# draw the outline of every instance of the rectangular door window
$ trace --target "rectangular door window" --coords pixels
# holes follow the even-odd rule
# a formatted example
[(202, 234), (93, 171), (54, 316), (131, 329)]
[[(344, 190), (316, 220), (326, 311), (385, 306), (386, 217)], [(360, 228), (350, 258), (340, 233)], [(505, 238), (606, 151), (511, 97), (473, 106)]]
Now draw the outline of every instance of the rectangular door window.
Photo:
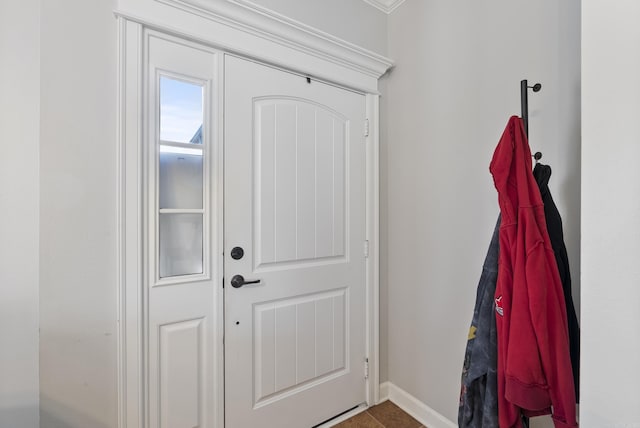
[(196, 144), (202, 144), (201, 128), (203, 121), (203, 86), (167, 77), (161, 75), (160, 80), (160, 139), (166, 141)]
[(205, 145), (203, 129), (204, 105), (203, 101), (204, 85), (161, 75), (159, 82), (159, 137), (158, 177), (159, 241), (159, 277), (162, 278), (203, 273), (203, 228), (204, 206), (204, 155)]
[(203, 230), (203, 223), (202, 214), (182, 214), (166, 213), (160, 215), (160, 277), (169, 277), (183, 275), (202, 273), (203, 269), (203, 242), (202, 238)]

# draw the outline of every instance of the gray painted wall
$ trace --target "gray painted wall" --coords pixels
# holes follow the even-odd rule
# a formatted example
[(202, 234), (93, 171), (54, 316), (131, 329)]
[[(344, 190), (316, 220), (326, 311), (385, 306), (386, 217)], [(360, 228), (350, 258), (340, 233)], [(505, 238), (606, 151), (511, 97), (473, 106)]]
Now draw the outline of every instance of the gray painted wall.
[(18, 2), (0, 1), (0, 147), (0, 258), (0, 427), (38, 428), (38, 236), (39, 175), (38, 171), (40, 88), (39, 76), (40, 64), (40, 19), (39, 0), (25, 0)]
[(530, 97), (530, 141), (533, 151), (543, 151), (543, 161), (551, 165), (554, 171), (550, 185), (563, 219), (574, 281), (574, 295), (579, 302), (580, 153), (580, 2), (547, 0), (533, 3), (520, 0), (493, 0), (488, 2), (408, 0), (390, 16), (388, 54), (398, 64), (387, 79), (383, 98), (386, 126), (382, 149), (383, 233), (387, 245), (382, 248), (382, 280), (387, 316), (381, 321), (388, 329), (387, 379), (451, 420), (456, 421), (462, 361), (481, 268), (498, 213), (497, 195), (487, 167), (509, 116), (520, 113), (519, 81), (524, 78), (543, 83), (543, 91)]
[(40, 372), (41, 426), (47, 428), (116, 427), (116, 421), (116, 159), (117, 31), (113, 1), (89, 2), (81, 0), (64, 0), (55, 2), (42, 1), (41, 90), (40, 199), (40, 315), (41, 319)]
[(585, 0), (582, 4), (583, 31), (582, 36), (583, 104), (582, 141), (582, 329), (581, 426), (586, 427), (640, 427), (638, 356), (640, 352), (640, 311), (638, 307), (640, 300), (640, 171), (638, 164), (640, 145), (635, 127), (640, 116), (640, 57), (636, 54), (640, 41), (640, 4), (632, 0), (619, 0), (612, 2)]
[[(498, 209), (487, 165), (508, 116), (519, 112), (518, 80), (524, 77), (543, 82), (544, 91), (531, 97), (531, 144), (554, 169), (551, 187), (564, 218), (578, 304), (580, 224), (580, 5), (578, 1), (528, 3), (502, 0), (489, 3), (408, 1), (390, 16), (387, 48), (385, 15), (355, 0), (348, 2), (352, 15), (335, 16), (325, 4), (319, 13), (309, 1), (261, 0), (261, 4), (397, 60), (397, 69), (383, 82), (382, 211), (382, 375), (454, 421), (462, 356), (480, 269)], [(0, 336), (9, 343), (0, 350), (0, 425), (37, 426), (38, 390), (37, 374), (38, 274), (41, 278), (41, 415), (43, 427), (115, 427), (115, 108), (116, 32), (112, 1), (97, 4), (74, 0), (52, 3), (32, 1), (0, 6), (0, 56), (8, 67), (0, 67), (0, 127), (3, 131), (0, 177), (4, 183), (21, 182), (1, 188), (0, 205), (4, 215), (0, 264)], [(617, 2), (624, 11), (592, 0), (584, 2), (584, 138), (582, 162), (583, 262), (583, 407), (582, 424), (632, 426), (639, 418), (632, 387), (639, 381), (632, 360), (640, 348), (637, 335), (638, 263), (637, 197), (639, 179), (635, 163), (640, 154), (628, 126), (640, 112), (640, 106), (626, 94), (638, 92), (627, 86), (640, 71), (640, 64), (626, 54), (640, 42), (637, 23), (640, 8), (629, 0)], [(340, 20), (363, 19), (361, 26), (351, 27)]]
[(383, 55), (387, 54), (387, 14), (367, 4), (361, 0), (251, 0), (256, 4), (267, 8), (349, 42)]

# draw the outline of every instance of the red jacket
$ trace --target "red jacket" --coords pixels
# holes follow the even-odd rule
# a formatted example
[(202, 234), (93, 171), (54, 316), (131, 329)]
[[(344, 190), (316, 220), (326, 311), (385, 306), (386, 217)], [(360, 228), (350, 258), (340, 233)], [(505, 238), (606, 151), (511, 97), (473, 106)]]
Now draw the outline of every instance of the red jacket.
[(498, 404), (500, 428), (521, 428), (520, 413), (529, 416), (550, 414), (553, 405), (553, 420), (556, 428), (577, 427), (574, 385), (569, 350), (567, 319), (563, 291), (555, 258), (548, 234), (540, 192), (532, 173), (532, 157), (521, 119), (513, 115), (509, 121), (494, 154), (490, 167), (498, 193), (502, 219), (500, 234), (499, 266), (495, 297), (498, 347)]

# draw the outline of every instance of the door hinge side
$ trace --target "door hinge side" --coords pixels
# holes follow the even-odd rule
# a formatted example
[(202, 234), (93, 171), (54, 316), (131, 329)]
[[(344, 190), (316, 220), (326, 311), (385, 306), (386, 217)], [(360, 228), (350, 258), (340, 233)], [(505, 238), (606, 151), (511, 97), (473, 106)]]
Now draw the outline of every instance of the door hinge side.
[(369, 240), (365, 240), (364, 243), (364, 257), (367, 258), (369, 257), (370, 249)]
[(367, 379), (369, 378), (369, 359), (367, 358), (365, 358), (364, 367), (364, 378)]
[(370, 123), (369, 119), (365, 119), (364, 126), (364, 136), (367, 137), (369, 136), (370, 132)]

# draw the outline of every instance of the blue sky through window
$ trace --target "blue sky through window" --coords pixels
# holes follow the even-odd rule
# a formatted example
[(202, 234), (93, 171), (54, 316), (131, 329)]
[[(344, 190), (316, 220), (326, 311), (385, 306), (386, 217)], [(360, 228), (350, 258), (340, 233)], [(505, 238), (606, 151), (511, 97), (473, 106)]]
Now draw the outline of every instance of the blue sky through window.
[(160, 77), (160, 139), (170, 141), (188, 143), (199, 129), (203, 122), (203, 88), (199, 85), (165, 77)]

